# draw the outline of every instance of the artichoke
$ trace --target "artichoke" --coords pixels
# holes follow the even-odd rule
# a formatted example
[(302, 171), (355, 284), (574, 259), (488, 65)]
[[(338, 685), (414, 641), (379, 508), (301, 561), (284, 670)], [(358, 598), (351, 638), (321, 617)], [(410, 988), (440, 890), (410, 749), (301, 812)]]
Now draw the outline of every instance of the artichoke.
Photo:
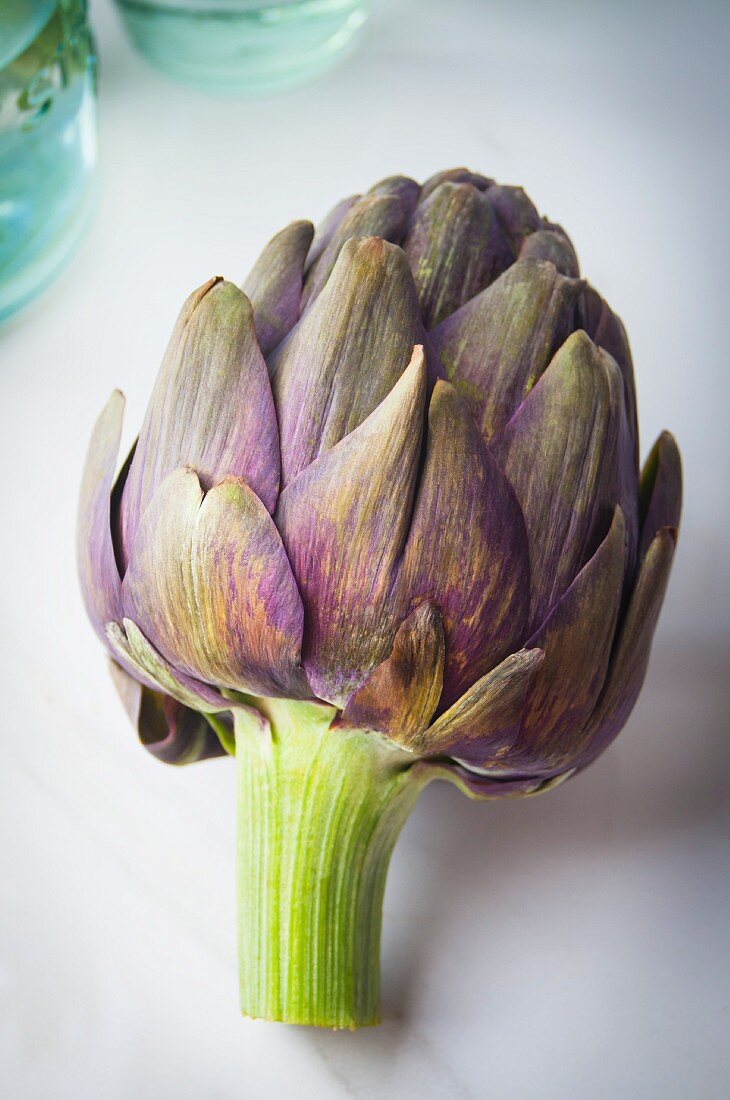
[(472, 797), (489, 799), (542, 792), (588, 766), (624, 726), (639, 693), (675, 547), (681, 495), (681, 462), (673, 437), (663, 432), (639, 473), (636, 403), (630, 352), (622, 322), (580, 276), (576, 255), (564, 229), (540, 216), (524, 191), (458, 168), (440, 173), (422, 185), (398, 175), (340, 203), (318, 228), (298, 220), (271, 239), (242, 287), (214, 277), (187, 298), (174, 328), (137, 443), (115, 477), (124, 399), (115, 391), (94, 429), (82, 486), (78, 535), (79, 571), (88, 615), (112, 658), (114, 676), (143, 745), (165, 762), (180, 764), (229, 753), (237, 760), (237, 855), (241, 1008), (248, 1016), (335, 1027), (370, 1025), (378, 1020), (380, 919), (386, 871), (396, 837), (420, 790), (433, 778), (448, 779)]

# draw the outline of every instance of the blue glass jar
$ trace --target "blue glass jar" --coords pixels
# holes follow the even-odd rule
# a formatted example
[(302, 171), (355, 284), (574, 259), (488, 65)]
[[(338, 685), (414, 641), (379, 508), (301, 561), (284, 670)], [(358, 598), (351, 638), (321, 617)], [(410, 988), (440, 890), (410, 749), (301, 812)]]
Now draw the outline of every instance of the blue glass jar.
[(95, 56), (87, 19), (85, 0), (1, 0), (0, 5), (0, 320), (26, 303), (55, 276), (68, 257), (86, 225), (93, 202), (96, 157)]
[(362, 0), (194, 0), (116, 0), (128, 31), (138, 50), (156, 67), (175, 78), (215, 93), (247, 95), (268, 94), (301, 84), (330, 67), (352, 49), (365, 19), (366, 5)]

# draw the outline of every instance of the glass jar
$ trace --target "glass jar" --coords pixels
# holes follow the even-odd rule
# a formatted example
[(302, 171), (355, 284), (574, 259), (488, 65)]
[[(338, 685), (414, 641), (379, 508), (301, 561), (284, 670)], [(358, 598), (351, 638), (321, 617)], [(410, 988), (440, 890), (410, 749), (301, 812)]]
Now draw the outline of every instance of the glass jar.
[(217, 93), (247, 95), (267, 94), (298, 85), (324, 71), (350, 51), (365, 20), (365, 0), (242, 0), (116, 0), (127, 29), (137, 48), (152, 64), (176, 79)]
[(96, 161), (95, 56), (87, 20), (85, 0), (2, 0), (0, 7), (0, 321), (28, 301), (57, 274), (80, 237), (92, 205), (94, 170)]

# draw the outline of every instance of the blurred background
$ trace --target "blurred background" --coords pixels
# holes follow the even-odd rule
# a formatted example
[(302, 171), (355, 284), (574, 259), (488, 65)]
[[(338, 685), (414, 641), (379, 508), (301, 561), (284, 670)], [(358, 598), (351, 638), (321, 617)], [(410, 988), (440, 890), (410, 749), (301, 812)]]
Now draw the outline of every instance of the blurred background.
[[(47, 292), (0, 327), (0, 453), (5, 474), (0, 562), (0, 683), (4, 705), (0, 785), (0, 1071), (10, 1095), (26, 1098), (390, 1097), (558, 1098), (675, 1097), (719, 1100), (730, 1092), (728, 906), (730, 715), (730, 532), (727, 317), (730, 220), (727, 215), (730, 17), (728, 4), (463, 0), (374, 0), (356, 53), (314, 82), (261, 100), (216, 98), (173, 82), (134, 53), (111, 0), (91, 0), (90, 18), (99, 54), (99, 191), (91, 226), (68, 268)], [(685, 506), (679, 548), (644, 693), (621, 739), (585, 775), (541, 799), (475, 806), (439, 783), (424, 793), (397, 846), (384, 905), (384, 1025), (379, 1031), (336, 1035), (242, 1022), (237, 1013), (233, 913), (233, 770), (224, 761), (168, 770), (137, 747), (78, 597), (73, 552), (75, 505), (82, 460), (93, 419), (115, 385), (128, 395), (125, 444), (132, 441), (180, 302), (212, 273), (240, 281), (271, 234), (295, 217), (320, 218), (336, 200), (397, 171), (419, 178), (460, 163), (525, 189), (543, 214), (566, 225), (585, 273), (625, 321), (635, 357), (643, 456), (662, 427), (675, 432), (685, 460)]]

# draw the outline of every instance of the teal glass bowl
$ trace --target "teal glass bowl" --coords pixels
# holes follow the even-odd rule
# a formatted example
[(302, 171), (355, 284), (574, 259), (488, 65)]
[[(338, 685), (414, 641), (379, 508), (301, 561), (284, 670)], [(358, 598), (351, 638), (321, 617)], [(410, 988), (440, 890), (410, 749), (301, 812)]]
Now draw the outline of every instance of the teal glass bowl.
[(85, 0), (0, 0), (0, 321), (34, 297), (62, 268), (86, 227), (95, 192), (96, 141), (95, 54), (88, 25)]
[(141, 54), (154, 66), (179, 81), (219, 94), (257, 96), (276, 92), (302, 84), (338, 62), (353, 49), (367, 13), (363, 0), (250, 0), (116, 0), (130, 37)]

